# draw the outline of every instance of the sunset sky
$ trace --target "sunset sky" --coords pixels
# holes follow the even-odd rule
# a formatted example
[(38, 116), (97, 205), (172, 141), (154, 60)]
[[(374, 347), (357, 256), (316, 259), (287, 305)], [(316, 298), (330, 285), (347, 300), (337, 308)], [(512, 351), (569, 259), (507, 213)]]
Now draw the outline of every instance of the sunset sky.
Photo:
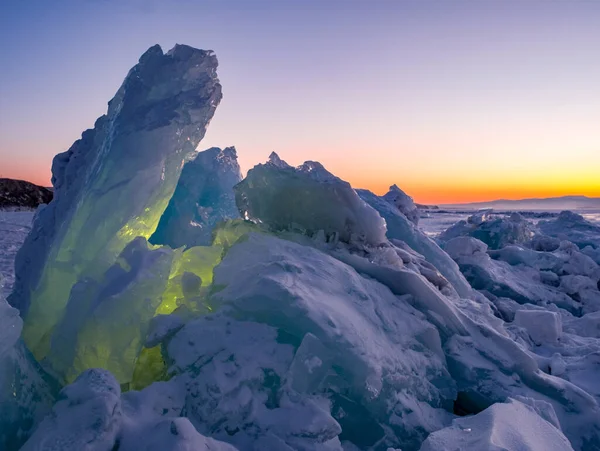
[(146, 49), (157, 42), (166, 51), (177, 42), (216, 51), (224, 98), (199, 149), (235, 145), (244, 171), (261, 162), (273, 151), (292, 164), (315, 159), (352, 185), (382, 193), (394, 182), (421, 203), (443, 203), (580, 194), (600, 197), (600, 1), (382, 1), (124, 0), (9, 0), (0, 2), (0, 176), (24, 179), (48, 186), (52, 156), (67, 149), (104, 111), (129, 69)]

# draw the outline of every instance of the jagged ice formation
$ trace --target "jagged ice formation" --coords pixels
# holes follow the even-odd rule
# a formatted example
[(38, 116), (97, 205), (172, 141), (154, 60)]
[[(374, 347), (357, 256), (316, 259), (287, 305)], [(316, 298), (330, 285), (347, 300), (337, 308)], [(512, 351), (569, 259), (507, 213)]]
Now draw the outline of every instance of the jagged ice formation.
[[(234, 149), (194, 152), (221, 97), (214, 54), (178, 45), (166, 55), (156, 46), (144, 54), (109, 105), (109, 112), (66, 153), (57, 156), (53, 165), (56, 199), (37, 214), (32, 231), (17, 258), (17, 284), (10, 300), (25, 320), (20, 340), (21, 321), (13, 308), (0, 303), (0, 385), (2, 446), (25, 443), (23, 450), (120, 450), (146, 449), (379, 451), (392, 449), (419, 450), (502, 446), (516, 449), (589, 450), (600, 450), (600, 392), (594, 358), (600, 351), (600, 322), (593, 283), (599, 280), (598, 265), (584, 250), (595, 242), (571, 244), (556, 232), (542, 237), (518, 216), (479, 227), (485, 220), (448, 234), (443, 250), (417, 228), (413, 209), (397, 186), (383, 197), (355, 189), (314, 161), (293, 168), (275, 154), (241, 180)], [(544, 434), (542, 443), (532, 438), (532, 429)], [(481, 232), (488, 245), (471, 235)], [(461, 431), (478, 429), (466, 438)]]

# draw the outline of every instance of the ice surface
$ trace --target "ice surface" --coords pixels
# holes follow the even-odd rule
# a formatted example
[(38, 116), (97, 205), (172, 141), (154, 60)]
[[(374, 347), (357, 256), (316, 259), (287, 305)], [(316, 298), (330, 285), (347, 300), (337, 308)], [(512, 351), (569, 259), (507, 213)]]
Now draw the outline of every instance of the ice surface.
[(234, 147), (229, 147), (224, 149), (212, 148), (199, 153), (191, 160), (185, 164), (175, 191), (160, 221), (156, 230), (149, 241), (153, 244), (165, 244), (175, 248), (184, 246), (189, 247), (200, 245), (210, 245), (212, 241), (212, 233), (215, 226), (218, 222), (228, 219), (240, 218), (234, 199), (233, 186), (240, 182), (242, 178), (237, 160), (237, 155)]
[(385, 241), (385, 223), (375, 210), (360, 199), (349, 184), (328, 172), (320, 163), (308, 161), (297, 168), (293, 168), (279, 158), (276, 154), (272, 154), (267, 164), (260, 164), (251, 169), (244, 180), (235, 187), (236, 201), (242, 217), (268, 225), (273, 230), (292, 230), (313, 235), (322, 230), (328, 240), (337, 240), (377, 245)]
[(115, 96), (109, 103), (108, 113), (97, 120), (94, 129), (84, 132), (68, 151), (55, 157), (53, 164), (53, 180), (55, 199), (37, 215), (32, 230), (16, 258), (16, 287), (8, 302), (20, 310), (25, 319), (23, 338), (39, 361), (48, 354), (53, 331), (64, 313), (71, 289), (80, 280), (98, 278), (115, 263), (116, 258), (132, 239), (138, 236), (149, 237), (153, 232), (174, 191), (184, 161), (194, 152), (221, 98), (221, 88), (216, 75), (217, 60), (213, 53), (178, 45), (165, 55), (158, 45), (150, 48), (130, 72)]
[(473, 416), (456, 419), (450, 427), (437, 431), (429, 436), (419, 451), (464, 450), (499, 451), (503, 450), (536, 451), (569, 451), (573, 449), (569, 442), (560, 430), (538, 415), (533, 408), (511, 398), (507, 403), (495, 404), (478, 414)]

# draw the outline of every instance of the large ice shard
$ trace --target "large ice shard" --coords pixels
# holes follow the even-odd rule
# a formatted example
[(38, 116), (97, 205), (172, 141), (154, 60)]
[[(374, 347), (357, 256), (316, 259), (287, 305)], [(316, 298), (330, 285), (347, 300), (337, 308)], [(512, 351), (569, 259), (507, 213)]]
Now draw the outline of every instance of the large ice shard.
[(235, 187), (236, 202), (244, 218), (264, 223), (274, 231), (289, 230), (313, 235), (321, 231), (329, 239), (377, 245), (385, 241), (385, 223), (375, 210), (360, 199), (350, 185), (327, 171), (320, 163), (309, 161), (296, 168), (290, 166), (273, 153), (266, 164), (259, 164), (249, 171), (246, 178)]
[(235, 201), (233, 188), (242, 178), (235, 148), (229, 147), (224, 149), (212, 148), (199, 153), (184, 166), (176, 189), (160, 221), (156, 230), (149, 240), (152, 244), (162, 244), (177, 248), (184, 246), (189, 247), (200, 245), (210, 245), (212, 241), (212, 233), (216, 224), (224, 220), (239, 218), (239, 213)]
[(174, 192), (183, 164), (194, 152), (221, 98), (221, 88), (216, 75), (217, 59), (213, 53), (178, 44), (165, 55), (158, 45), (149, 49), (131, 70), (115, 96), (109, 103), (108, 113), (97, 120), (94, 129), (84, 132), (68, 151), (55, 157), (53, 164), (53, 180), (55, 199), (37, 216), (31, 233), (17, 256), (15, 289), (8, 301), (20, 310), (25, 320), (23, 338), (38, 360), (48, 355), (53, 330), (62, 317), (71, 289), (77, 282), (86, 278), (99, 279), (114, 263), (121, 251), (136, 237), (151, 237)]

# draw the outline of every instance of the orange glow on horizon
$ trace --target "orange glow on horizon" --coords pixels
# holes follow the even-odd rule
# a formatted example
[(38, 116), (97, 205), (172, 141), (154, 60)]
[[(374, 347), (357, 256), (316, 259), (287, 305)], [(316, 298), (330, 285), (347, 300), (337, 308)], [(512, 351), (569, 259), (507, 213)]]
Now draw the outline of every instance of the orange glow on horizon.
[[(368, 189), (379, 195), (385, 194), (391, 185), (396, 184), (418, 203), (435, 205), (480, 202), (502, 199), (514, 200), (532, 198), (543, 198), (573, 195), (584, 195), (590, 197), (600, 197), (600, 170), (593, 164), (584, 167), (572, 168), (566, 167), (562, 170), (538, 170), (534, 172), (514, 170), (506, 176), (504, 171), (491, 170), (483, 171), (460, 167), (460, 161), (450, 170), (446, 171), (444, 167), (427, 167), (412, 160), (415, 168), (404, 168), (398, 170), (391, 165), (380, 167), (381, 161), (366, 161), (362, 164), (351, 163), (323, 155), (323, 164), (330, 172), (347, 181), (355, 188), (363, 188)], [(26, 180), (41, 186), (49, 187), (51, 176), (49, 168), (42, 160), (34, 166), (13, 165), (1, 171), (0, 177)], [(243, 153), (239, 155), (243, 174), (257, 162), (250, 162)], [(281, 152), (280, 156), (285, 159), (287, 153)], [(299, 164), (299, 162), (287, 160), (291, 164)]]

